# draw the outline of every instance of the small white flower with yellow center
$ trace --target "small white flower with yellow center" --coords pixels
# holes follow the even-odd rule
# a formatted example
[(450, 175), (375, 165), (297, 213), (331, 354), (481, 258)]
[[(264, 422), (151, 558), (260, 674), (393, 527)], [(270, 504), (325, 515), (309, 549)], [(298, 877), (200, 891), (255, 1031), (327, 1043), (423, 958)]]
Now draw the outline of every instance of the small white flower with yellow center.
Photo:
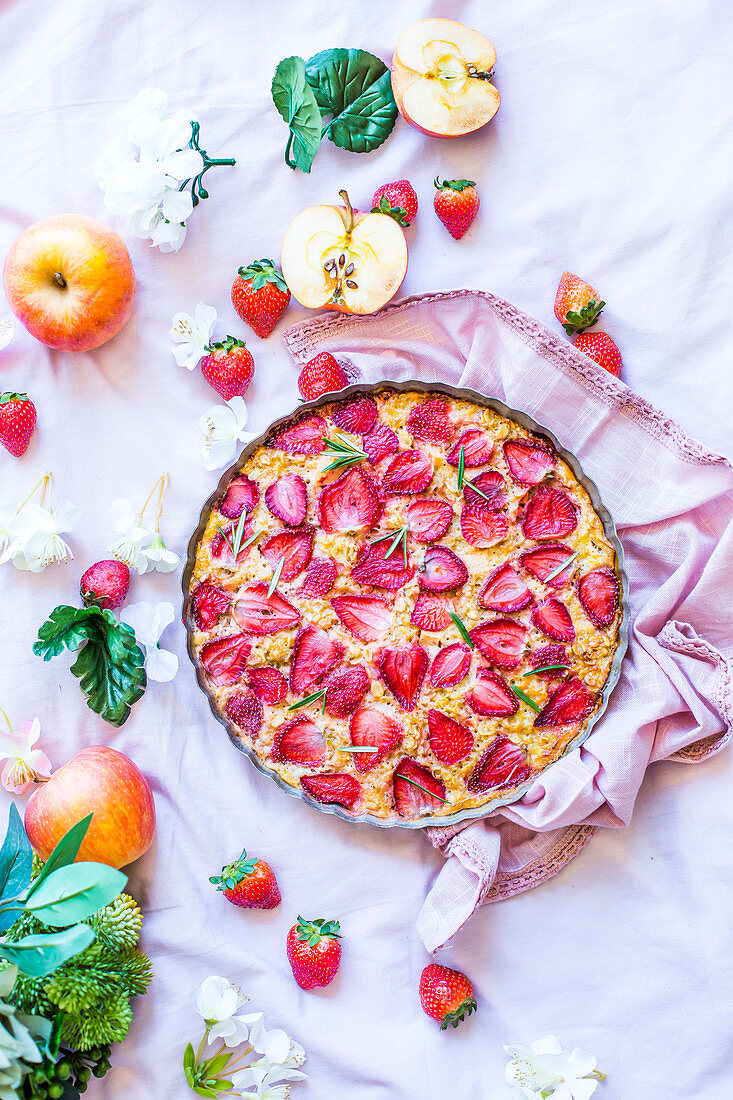
[(0, 734), (0, 760), (5, 760), (0, 779), (4, 789), (14, 794), (22, 794), (38, 777), (47, 778), (51, 775), (51, 763), (47, 755), (36, 746), (41, 734), (40, 720), (36, 717), (32, 722), (25, 722), (18, 733), (13, 730), (11, 724), (4, 711), (0, 710), (8, 725), (10, 731), (6, 734)]
[(218, 318), (216, 308), (200, 302), (195, 307), (193, 314), (178, 313), (173, 317), (170, 336), (177, 346), (172, 347), (173, 355), (177, 364), (192, 371), (207, 353)]
[(246, 443), (254, 439), (254, 433), (247, 431), (248, 410), (243, 397), (233, 397), (224, 405), (212, 406), (198, 423), (204, 438), (201, 452), (206, 470), (219, 469), (233, 462), (237, 455), (240, 443)]
[(523, 1100), (590, 1100), (599, 1082), (606, 1076), (596, 1069), (597, 1062), (594, 1056), (574, 1047), (569, 1054), (564, 1053), (558, 1039), (553, 1035), (531, 1044), (517, 1044), (503, 1047), (511, 1059), (506, 1068), (505, 1078), (508, 1085), (513, 1086), (515, 1098)]

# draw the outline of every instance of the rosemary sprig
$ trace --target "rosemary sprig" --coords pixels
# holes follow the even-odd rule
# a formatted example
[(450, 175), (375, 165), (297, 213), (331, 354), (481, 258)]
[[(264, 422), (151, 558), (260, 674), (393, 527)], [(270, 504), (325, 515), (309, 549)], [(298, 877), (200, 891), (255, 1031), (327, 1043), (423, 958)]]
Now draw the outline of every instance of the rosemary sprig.
[(391, 531), (372, 540), (372, 545), (386, 540), (394, 535), (393, 541), (384, 555), (384, 560), (386, 560), (395, 552), (401, 540), (403, 544), (403, 555), (404, 567), (407, 568), (408, 561), (407, 546), (407, 540), (408, 528), (406, 525), (399, 528), (396, 533)]
[(432, 797), (444, 803), (449, 803), (449, 800), (438, 795), (413, 779), (400, 773), (396, 778), (407, 782), (418, 788)]
[(285, 558), (283, 556), (279, 561), (269, 585), (267, 595), (268, 600), (276, 590), (282, 573), (285, 562)]
[(232, 542), (227, 531), (220, 524), (216, 524), (217, 529), (219, 533), (222, 537), (229, 548), (231, 553), (234, 559), (234, 550)]
[(323, 704), (322, 711), (325, 715), (326, 703), (326, 690), (324, 688), (307, 696), (288, 707), (288, 711), (294, 711), (322, 699)]
[(532, 669), (522, 674), (523, 677), (531, 676), (541, 672), (553, 670), (568, 669), (570, 666), (566, 664), (553, 664)]
[[(237, 560), (238, 555), (243, 547), (242, 542), (247, 519), (247, 512), (244, 508), (238, 520), (234, 533), (232, 549), (233, 558), (235, 565)], [(256, 535), (247, 541), (246, 545), (250, 545)]]
[(332, 463), (325, 467), (325, 472), (337, 469), (341, 469), (365, 460), (368, 458), (366, 452), (350, 443), (339, 435), (335, 440), (330, 439), (326, 437), (322, 437), (327, 448), (337, 454)]
[(465, 449), (463, 445), (461, 445), (459, 452), (458, 472), (457, 479), (457, 487), (459, 491), (462, 490), (464, 482), (465, 464)]
[(466, 626), (465, 625), (458, 615), (451, 611), (449, 614), (459, 632), (468, 646), (472, 649), (474, 649), (475, 645)]
[(473, 482), (466, 482), (464, 490), (468, 488), (489, 503), (491, 503), (490, 497), (486, 494)]
[(535, 712), (540, 712), (541, 708), (534, 700), (521, 689), (512, 684), (510, 684), (511, 689), (515, 695), (532, 708)]
[(563, 561), (544, 578), (544, 583), (546, 583), (553, 579), (567, 568), (570, 563), (578, 557), (580, 550), (576, 550), (574, 553)]

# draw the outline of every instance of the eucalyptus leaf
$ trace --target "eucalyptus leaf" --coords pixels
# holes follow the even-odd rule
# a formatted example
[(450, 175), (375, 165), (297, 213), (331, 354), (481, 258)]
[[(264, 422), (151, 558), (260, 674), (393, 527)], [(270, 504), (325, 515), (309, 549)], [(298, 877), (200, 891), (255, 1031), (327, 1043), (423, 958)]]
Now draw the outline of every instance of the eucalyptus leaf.
[(58, 869), (74, 862), (93, 818), (93, 814), (90, 814), (71, 827), (56, 845), (38, 876), (34, 881), (25, 899), (30, 898), (50, 874)]
[(273, 101), (278, 111), (290, 128), (290, 134), (284, 159), (289, 167), (309, 173), (322, 138), (321, 114), (314, 94), (306, 78), (305, 63), (301, 57), (294, 56), (283, 60), (277, 65), (271, 89)]
[(390, 74), (385, 63), (369, 52), (356, 49), (335, 48), (318, 53), (305, 64), (306, 79), (314, 92), (316, 101), (323, 114), (332, 116), (324, 130), (333, 143), (347, 151), (368, 152), (380, 146), (391, 133), (397, 119), (397, 108), (392, 91)]
[(65, 927), (84, 920), (117, 898), (126, 885), (127, 877), (119, 871), (105, 864), (89, 862), (72, 863), (53, 871), (26, 901), (25, 908), (46, 925), (53, 927)]
[(87, 924), (80, 924), (60, 932), (27, 936), (11, 944), (7, 942), (0, 944), (0, 955), (18, 966), (20, 971), (32, 977), (45, 977), (51, 973), (68, 960), (86, 949), (96, 939), (93, 931)]
[[(9, 814), (7, 831), (0, 852), (0, 902), (15, 898), (26, 889), (30, 881), (32, 864), (32, 849), (27, 837), (21, 817), (15, 805), (11, 804)], [(0, 913), (0, 932), (6, 931), (17, 918), (19, 913), (10, 910)]]

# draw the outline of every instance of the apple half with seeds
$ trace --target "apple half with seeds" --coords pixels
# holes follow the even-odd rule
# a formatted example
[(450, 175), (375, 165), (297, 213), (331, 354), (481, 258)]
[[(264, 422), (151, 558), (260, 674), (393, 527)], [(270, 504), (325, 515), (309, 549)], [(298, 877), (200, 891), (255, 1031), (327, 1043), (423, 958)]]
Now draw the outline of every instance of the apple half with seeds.
[(496, 61), (496, 52), (491, 42), (478, 32), (458, 22), (445, 19), (428, 19), (412, 24), (399, 37), (393, 60), (391, 74), (393, 92), (399, 110), (406, 121), (430, 136), (454, 137), (470, 133), (484, 126), (499, 111), (500, 94), (491, 82), (492, 69)]
[(408, 252), (405, 235), (395, 219), (385, 214), (354, 211), (345, 190), (339, 191), (345, 206), (321, 205), (308, 208), (295, 218), (286, 232), (282, 245), (281, 264), (284, 279), (297, 301), (309, 308), (334, 310), (355, 314), (370, 314), (385, 305), (399, 289), (407, 270)]

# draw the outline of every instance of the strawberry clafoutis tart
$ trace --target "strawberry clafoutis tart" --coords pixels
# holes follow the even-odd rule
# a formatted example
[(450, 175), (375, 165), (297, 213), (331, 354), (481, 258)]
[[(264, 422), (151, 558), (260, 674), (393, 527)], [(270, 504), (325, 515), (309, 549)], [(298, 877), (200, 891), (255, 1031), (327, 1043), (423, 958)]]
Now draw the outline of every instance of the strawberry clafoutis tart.
[(242, 464), (214, 503), (196, 547), (188, 600), (191, 647), (213, 707), (262, 765), (318, 803), (338, 805), (346, 814), (397, 824), (445, 820), (510, 798), (563, 754), (599, 710), (617, 646), (623, 613), (617, 555), (584, 487), (550, 443), (489, 407), (443, 394), (383, 389), (324, 404), (277, 426)]

